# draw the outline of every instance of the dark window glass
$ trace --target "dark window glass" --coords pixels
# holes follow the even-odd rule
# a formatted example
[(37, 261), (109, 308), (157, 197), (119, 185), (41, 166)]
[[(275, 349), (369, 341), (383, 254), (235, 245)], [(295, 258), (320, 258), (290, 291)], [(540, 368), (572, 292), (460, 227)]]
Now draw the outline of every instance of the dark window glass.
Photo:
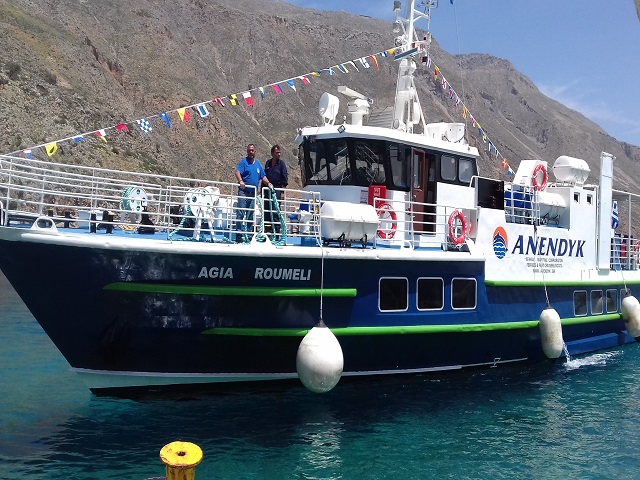
[(409, 184), (409, 169), (405, 154), (404, 147), (394, 143), (390, 143), (389, 146), (389, 155), (394, 186), (403, 188), (407, 188)]
[(330, 175), (329, 173), (330, 180), (327, 184), (350, 184), (352, 180), (347, 143), (343, 140), (332, 140), (330, 141), (325, 141), (325, 147), (327, 151), (327, 156)]
[(444, 300), (444, 283), (442, 278), (420, 278), (417, 283), (417, 308), (420, 310), (438, 310), (443, 308)]
[(421, 160), (422, 156), (414, 151), (412, 156), (413, 168), (413, 177), (412, 188), (422, 188), (422, 164)]
[(606, 291), (606, 309), (607, 313), (614, 313), (618, 311), (618, 293), (616, 289), (611, 289)]
[(381, 278), (379, 285), (379, 307), (381, 311), (405, 311), (408, 307), (408, 280), (405, 278)]
[(309, 147), (310, 164), (309, 166), (308, 173), (310, 182), (317, 183), (323, 183), (327, 180), (326, 157), (324, 142), (310, 142)]
[(587, 315), (587, 291), (575, 291), (573, 296), (574, 308), (574, 312), (575, 316), (582, 316)]
[(459, 158), (459, 167), (458, 180), (462, 183), (468, 185), (473, 177), (474, 171), (474, 160), (465, 158)]
[(385, 184), (386, 179), (383, 161), (383, 143), (378, 141), (366, 141), (356, 140), (354, 144), (355, 165), (356, 171), (355, 184), (358, 185), (368, 186), (373, 184), (380, 185)]
[(603, 296), (602, 291), (598, 290), (592, 290), (591, 293), (591, 311), (592, 315), (603, 314)]
[(452, 298), (452, 307), (455, 309), (472, 309), (476, 307), (476, 280), (472, 278), (468, 279), (464, 278), (457, 278), (452, 280), (451, 290)]
[(441, 176), (443, 180), (454, 181), (457, 179), (456, 164), (457, 163), (455, 158), (444, 154), (441, 158)]

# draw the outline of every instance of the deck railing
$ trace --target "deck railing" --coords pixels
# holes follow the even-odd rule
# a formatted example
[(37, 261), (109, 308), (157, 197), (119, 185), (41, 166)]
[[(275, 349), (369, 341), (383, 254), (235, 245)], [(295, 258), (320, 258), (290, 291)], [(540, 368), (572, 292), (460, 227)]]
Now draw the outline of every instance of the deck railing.
[(165, 232), (169, 240), (190, 239), (205, 241), (236, 241), (236, 235), (248, 234), (245, 239), (257, 233), (272, 234), (271, 239), (278, 240), (285, 236), (291, 239), (308, 239), (313, 243), (319, 243), (319, 213), (320, 197), (318, 193), (289, 189), (277, 189), (279, 199), (267, 203), (262, 199), (273, 194), (269, 188), (262, 189), (247, 208), (238, 208), (238, 187), (236, 183), (129, 172), (2, 156), (0, 160), (0, 222), (6, 225), (30, 225), (39, 216), (47, 216), (60, 227), (83, 229), (94, 231), (116, 229), (143, 232)]

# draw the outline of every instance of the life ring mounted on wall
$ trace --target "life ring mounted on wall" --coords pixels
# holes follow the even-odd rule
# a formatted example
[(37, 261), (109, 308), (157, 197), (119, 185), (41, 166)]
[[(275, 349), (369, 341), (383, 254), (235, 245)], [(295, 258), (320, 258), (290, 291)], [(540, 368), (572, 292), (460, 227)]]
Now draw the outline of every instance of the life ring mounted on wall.
[(460, 245), (465, 242), (469, 226), (466, 218), (460, 209), (455, 209), (449, 217), (448, 222), (449, 239), (455, 246)]
[[(532, 174), (531, 183), (535, 190), (540, 191), (544, 190), (546, 186), (548, 179), (548, 174), (547, 169), (543, 163), (538, 163), (534, 168)], [(538, 181), (539, 174), (543, 175), (542, 176), (542, 180)]]
[(392, 239), (396, 233), (397, 227), (397, 217), (395, 212), (391, 206), (387, 203), (378, 203), (376, 208), (379, 221), (377, 235), (382, 239)]

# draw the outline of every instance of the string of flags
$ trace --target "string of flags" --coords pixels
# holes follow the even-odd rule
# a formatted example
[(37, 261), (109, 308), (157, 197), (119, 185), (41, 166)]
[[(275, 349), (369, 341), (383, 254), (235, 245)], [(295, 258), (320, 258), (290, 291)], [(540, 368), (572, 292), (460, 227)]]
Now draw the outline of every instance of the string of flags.
[(226, 107), (228, 102), (231, 106), (238, 106), (243, 102), (248, 107), (253, 106), (258, 95), (263, 101), (268, 94), (283, 95), (287, 87), (297, 92), (297, 84), (310, 85), (310, 78), (325, 75), (349, 74), (351, 68), (359, 73), (360, 68), (367, 69), (373, 67), (379, 69), (378, 57), (385, 58), (392, 56), (395, 61), (418, 52), (423, 52), (422, 61), (433, 74), (435, 82), (440, 85), (456, 108), (462, 107), (461, 116), (470, 123), (477, 131), (478, 138), (486, 145), (489, 153), (501, 162), (501, 167), (512, 177), (515, 172), (476, 119), (472, 114), (441, 71), (440, 67), (435, 64), (428, 52), (425, 52), (426, 42), (418, 41), (404, 47), (393, 48), (337, 64), (330, 67), (316, 70), (284, 80), (261, 86), (244, 91), (214, 98), (152, 115), (133, 121), (114, 125), (60, 139), (12, 152), (8, 155), (21, 153), (25, 158), (32, 158), (35, 150), (44, 149), (48, 157), (52, 157), (58, 152), (59, 144), (66, 142), (78, 143), (94, 136), (107, 144), (107, 134), (114, 130), (119, 133), (129, 133), (129, 126), (137, 125), (142, 134), (148, 134), (154, 130), (150, 119), (157, 118), (161, 119), (167, 128), (171, 128), (176, 115), (181, 122), (185, 123), (191, 120), (190, 110), (197, 113), (203, 119), (211, 114), (209, 109), (215, 106)]
[(213, 106), (226, 107), (227, 103), (232, 106), (238, 106), (243, 102), (248, 107), (253, 106), (258, 95), (264, 100), (268, 94), (283, 95), (287, 87), (296, 92), (300, 82), (303, 86), (311, 84), (310, 78), (325, 75), (333, 76), (339, 72), (347, 75), (351, 69), (359, 72), (360, 68), (367, 69), (373, 67), (379, 69), (378, 57), (388, 57), (393, 54), (395, 47), (387, 50), (378, 52), (334, 65), (330, 67), (316, 70), (284, 80), (250, 89), (245, 91), (217, 97), (175, 109), (162, 112), (139, 119), (59, 139), (12, 152), (8, 155), (20, 154), (27, 158), (32, 158), (36, 150), (43, 149), (48, 157), (54, 156), (58, 151), (60, 144), (67, 142), (77, 143), (95, 137), (108, 144), (107, 135), (114, 132), (124, 133), (129, 132), (129, 126), (137, 126), (143, 135), (153, 132), (152, 119), (157, 118), (161, 119), (168, 129), (172, 127), (172, 121), (189, 122), (191, 118), (190, 110), (197, 113), (202, 118), (207, 117), (211, 114), (210, 110)]
[(426, 54), (422, 57), (422, 62), (429, 70), (433, 72), (434, 80), (437, 84), (439, 83), (442, 89), (448, 96), (450, 101), (454, 101), (454, 107), (462, 107), (461, 113), (464, 120), (469, 120), (472, 127), (477, 129), (477, 135), (487, 147), (489, 154), (501, 162), (501, 167), (506, 171), (509, 176), (514, 176), (515, 173), (504, 156), (499, 151), (492, 140), (488, 136), (480, 124), (472, 114), (448, 81), (442, 73), (440, 68), (433, 62), (430, 55)]

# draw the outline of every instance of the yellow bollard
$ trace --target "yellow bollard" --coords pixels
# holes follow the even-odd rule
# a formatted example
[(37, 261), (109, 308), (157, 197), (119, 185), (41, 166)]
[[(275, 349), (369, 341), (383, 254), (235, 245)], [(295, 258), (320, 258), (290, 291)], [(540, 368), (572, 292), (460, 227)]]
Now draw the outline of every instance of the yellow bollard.
[(195, 444), (187, 442), (176, 441), (164, 446), (160, 452), (160, 458), (166, 466), (166, 480), (194, 480), (195, 474), (195, 467), (201, 462), (203, 455), (201, 448)]

